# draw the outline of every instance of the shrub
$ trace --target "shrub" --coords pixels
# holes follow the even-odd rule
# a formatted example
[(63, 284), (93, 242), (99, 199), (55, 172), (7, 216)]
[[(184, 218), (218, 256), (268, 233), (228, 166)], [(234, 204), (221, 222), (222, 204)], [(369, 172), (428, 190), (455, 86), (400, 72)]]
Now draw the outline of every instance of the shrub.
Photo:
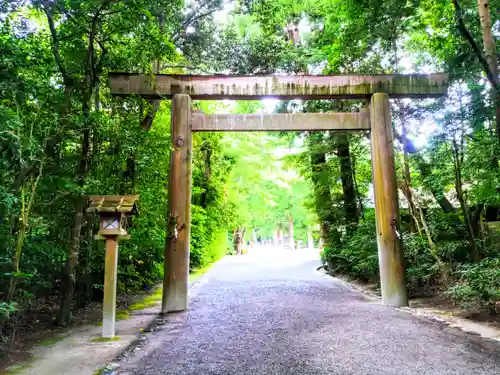
[(191, 234), (191, 242), (190, 265), (190, 269), (202, 268), (219, 259), (226, 254), (228, 250), (227, 245), (227, 240), (228, 234), (226, 229), (222, 229), (216, 218), (214, 218), (214, 210), (207, 210), (193, 204), (192, 209)]
[[(459, 252), (466, 244), (459, 240), (449, 241), (443, 241), (437, 244), (434, 253), (430, 250), (428, 240), (415, 233), (404, 233), (403, 238), (405, 252), (406, 274), (410, 296), (422, 295), (426, 296), (431, 295), (448, 279), (449, 270), (451, 266), (443, 261), (443, 259), (450, 259)], [(344, 235), (341, 242), (324, 250), (322, 254), (323, 263), (328, 265), (329, 271), (333, 274), (337, 273), (347, 275), (363, 281), (379, 282), (379, 269), (375, 219), (373, 215), (367, 215), (365, 219), (361, 222), (355, 232), (349, 235)]]
[(1, 324), (9, 320), (15, 313), (17, 309), (17, 305), (15, 302), (9, 301), (10, 302), (1, 301), (0, 304), (0, 324)]
[(375, 232), (375, 222), (371, 218), (361, 223), (355, 232), (349, 237), (345, 237), (340, 244), (326, 248), (322, 254), (323, 263), (328, 265), (330, 272), (344, 274), (351, 276), (364, 281), (378, 281), (379, 270), (378, 265), (378, 255)]
[(208, 262), (211, 263), (216, 261), (228, 254), (228, 230), (221, 230), (215, 234), (214, 238), (208, 247), (207, 252)]
[(463, 264), (457, 270), (459, 282), (447, 290), (447, 294), (455, 301), (467, 307), (474, 306), (483, 307), (487, 307), (491, 313), (498, 313), (500, 309), (500, 258), (489, 258), (473, 264)]
[(439, 263), (429, 248), (429, 244), (427, 240), (415, 233), (408, 233), (403, 235), (403, 239), (405, 255), (406, 269), (406, 274), (409, 294), (410, 296), (431, 295), (436, 287), (442, 282), (442, 270)]

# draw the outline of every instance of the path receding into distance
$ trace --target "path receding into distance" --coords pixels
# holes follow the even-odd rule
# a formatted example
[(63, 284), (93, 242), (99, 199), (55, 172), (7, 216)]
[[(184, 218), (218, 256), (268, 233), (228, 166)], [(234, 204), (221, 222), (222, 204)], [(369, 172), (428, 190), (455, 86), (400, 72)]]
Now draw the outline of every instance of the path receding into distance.
[(406, 312), (383, 306), (379, 302), (365, 299), (362, 295), (334, 279), (317, 272), (318, 254), (302, 250), (294, 252), (271, 248), (254, 254), (228, 258), (215, 265), (199, 284), (194, 286), (188, 312), (168, 315), (166, 323), (161, 330), (151, 335), (149, 343), (134, 356), (121, 364), (120, 374), (147, 375), (278, 375), (338, 375), (448, 375), (500, 375), (500, 348), (492, 343), (482, 344), (480, 339), (435, 321), (415, 317)]

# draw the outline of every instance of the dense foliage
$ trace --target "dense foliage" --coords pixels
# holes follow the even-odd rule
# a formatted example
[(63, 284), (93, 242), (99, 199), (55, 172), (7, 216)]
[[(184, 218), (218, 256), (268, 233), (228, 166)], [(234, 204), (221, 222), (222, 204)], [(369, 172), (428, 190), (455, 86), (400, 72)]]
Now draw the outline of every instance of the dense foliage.
[[(403, 236), (409, 289), (412, 296), (444, 294), (465, 305), (484, 306), (497, 313), (500, 302), (497, 280), (500, 276), (498, 240), (498, 207), (500, 111), (500, 91), (498, 67), (499, 11), (500, 3), (496, 1), (397, 1), (385, 2), (369, 0), (356, 2), (340, 0), (301, 1), (291, 0), (272, 1), (256, 0), (244, 4), (263, 25), (263, 29), (270, 35), (289, 39), (305, 60), (303, 72), (324, 73), (400, 73), (442, 71), (450, 73), (451, 83), (448, 98), (441, 100), (393, 100), (393, 120)], [(295, 160), (303, 174), (313, 183), (316, 212), (321, 224), (322, 236), (326, 246), (322, 258), (332, 272), (346, 274), (370, 282), (378, 282), (378, 266), (368, 137), (356, 135), (322, 134), (304, 134), (308, 151)], [(356, 111), (364, 104), (353, 101), (318, 101), (288, 105), (285, 111), (322, 112), (339, 110)]]
[[(280, 74), (397, 73), (444, 71), (450, 73), (450, 92), (446, 100), (393, 100), (393, 121), (408, 282), (411, 295), (446, 295), (460, 303), (485, 307), (497, 314), (500, 301), (499, 233), (495, 222), (499, 221), (500, 85), (498, 74), (499, 0), (491, 0), (487, 9), (470, 0), (315, 0), (245, 0), (227, 3), (216, 0), (169, 1), (135, 0), (35, 0), (0, 0), (0, 279), (0, 328), (7, 337), (23, 311), (36, 310), (43, 299), (59, 301), (58, 322), (67, 325), (75, 308), (100, 298), (103, 280), (103, 243), (94, 240), (98, 218), (85, 213), (88, 194), (140, 194), (139, 215), (132, 221), (131, 240), (120, 244), (119, 287), (121, 292), (148, 289), (162, 277), (170, 146), (170, 103), (131, 98), (112, 98), (106, 85), (108, 72)], [(284, 233), (296, 241), (309, 242), (312, 229), (317, 227), (324, 247), (323, 258), (330, 271), (350, 275), (368, 282), (378, 282), (378, 264), (372, 194), (369, 135), (365, 134), (322, 133), (194, 135), (193, 162), (191, 268), (204, 267), (230, 251), (240, 252), (248, 241), (271, 239)], [(323, 101), (270, 103), (250, 102), (199, 102), (194, 105), (205, 112), (253, 113), (257, 111), (302, 112), (359, 111), (364, 102)]]
[[(0, 9), (0, 293), (0, 337), (7, 339), (15, 333), (17, 324), (22, 324), (24, 314), (59, 305), (58, 311), (51, 311), (60, 325), (68, 324), (76, 310), (102, 298), (104, 263), (104, 242), (93, 240), (99, 225), (97, 216), (86, 212), (88, 195), (137, 194), (139, 213), (130, 226), (131, 240), (120, 242), (119, 257), (118, 290), (123, 293), (150, 289), (162, 279), (170, 150), (170, 102), (149, 101), (138, 98), (112, 98), (105, 82), (110, 71), (129, 71), (183, 73), (230, 69), (240, 71), (228, 58), (239, 48), (247, 51), (249, 61), (262, 65), (259, 69), (269, 72), (277, 66), (276, 48), (293, 51), (284, 41), (268, 45), (259, 35), (247, 41), (234, 20), (220, 25), (211, 16), (221, 8), (221, 1), (172, 2), (140, 0), (126, 1), (95, 0), (79, 1), (2, 1)], [(288, 147), (279, 137), (262, 134), (241, 135), (195, 134), (193, 140), (193, 168), (191, 250), (191, 269), (203, 268), (235, 249), (241, 250), (247, 241), (272, 235), (277, 226), (286, 226), (293, 214), (297, 221), (296, 236), (305, 240), (312, 219), (301, 203), (308, 193), (307, 184), (300, 176), (286, 174), (276, 150)], [(226, 111), (250, 113), (262, 109), (260, 102), (243, 102), (229, 106), (225, 103), (199, 102), (194, 105), (207, 113)], [(267, 50), (267, 60), (255, 58), (255, 48)], [(214, 49), (214, 38), (225, 40)]]
[[(200, 10), (185, 14), (181, 3), (136, 1), (121, 2), (111, 1), (68, 2), (64, 1), (2, 2), (0, 33), (1, 47), (0, 113), (2, 126), (0, 132), (0, 264), (2, 283), (1, 293), (7, 311), (30, 309), (41, 297), (55, 297), (60, 300), (59, 323), (69, 323), (75, 300), (78, 306), (84, 306), (94, 297), (98, 298), (103, 284), (103, 243), (94, 240), (97, 223), (96, 217), (85, 213), (88, 194), (140, 194), (140, 211), (144, 213), (137, 218), (131, 231), (133, 240), (120, 245), (119, 286), (121, 291), (150, 287), (161, 276), (165, 228), (166, 184), (169, 166), (169, 105), (154, 108), (155, 104), (136, 99), (113, 100), (105, 85), (107, 73), (112, 70), (149, 70), (156, 64), (183, 62), (182, 48), (195, 48), (195, 42), (188, 42), (181, 31), (193, 25), (201, 26)], [(147, 120), (157, 116), (157, 124), (153, 129)], [(214, 2), (206, 5), (217, 10), (218, 4)], [(7, 319), (12, 314), (3, 314), (2, 319)], [(172, 40), (178, 40), (177, 50)]]

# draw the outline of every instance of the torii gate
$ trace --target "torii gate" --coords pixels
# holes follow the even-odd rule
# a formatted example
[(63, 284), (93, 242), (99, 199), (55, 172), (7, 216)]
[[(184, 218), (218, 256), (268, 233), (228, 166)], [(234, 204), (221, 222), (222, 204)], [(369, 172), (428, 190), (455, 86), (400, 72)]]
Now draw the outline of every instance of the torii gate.
[[(167, 235), (165, 249), (165, 268), (162, 307), (163, 313), (187, 310), (188, 294), (191, 189), (192, 131), (262, 131), (329, 130), (333, 131), (360, 130), (371, 130), (372, 175), (374, 188), (377, 238), (382, 296), (384, 304), (392, 306), (406, 306), (408, 302), (402, 242), (399, 233), (399, 211), (389, 97), (423, 98), (444, 96), (447, 90), (448, 80), (447, 74), (413, 75), (348, 75), (326, 76), (230, 76), (152, 75), (121, 73), (112, 73), (110, 77), (110, 86), (112, 94), (121, 96), (136, 95), (151, 99), (172, 99), (171, 114), (171, 131), (172, 147), (169, 180)], [(255, 100), (267, 97), (282, 99), (349, 99), (370, 100), (369, 112), (256, 115), (206, 115), (192, 112), (192, 99), (207, 100), (225, 99), (240, 100)]]

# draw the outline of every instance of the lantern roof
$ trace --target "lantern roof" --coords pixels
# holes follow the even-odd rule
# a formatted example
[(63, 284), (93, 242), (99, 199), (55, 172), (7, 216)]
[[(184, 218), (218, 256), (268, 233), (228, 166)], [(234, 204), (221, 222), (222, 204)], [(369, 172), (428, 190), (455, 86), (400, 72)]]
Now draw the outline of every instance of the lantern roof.
[(88, 212), (107, 213), (112, 213), (114, 212), (119, 213), (134, 214), (138, 214), (137, 204), (136, 203), (140, 195), (93, 195), (88, 197), (89, 205), (86, 211)]

